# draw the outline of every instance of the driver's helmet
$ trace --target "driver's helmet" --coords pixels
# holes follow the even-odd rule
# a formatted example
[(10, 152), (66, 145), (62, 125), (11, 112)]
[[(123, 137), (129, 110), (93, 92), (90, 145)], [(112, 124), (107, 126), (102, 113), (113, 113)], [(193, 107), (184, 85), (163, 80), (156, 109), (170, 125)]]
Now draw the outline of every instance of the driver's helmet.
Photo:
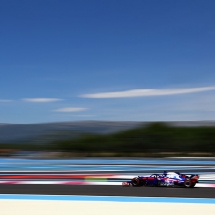
[(165, 176), (169, 173), (166, 171), (164, 171), (163, 174)]

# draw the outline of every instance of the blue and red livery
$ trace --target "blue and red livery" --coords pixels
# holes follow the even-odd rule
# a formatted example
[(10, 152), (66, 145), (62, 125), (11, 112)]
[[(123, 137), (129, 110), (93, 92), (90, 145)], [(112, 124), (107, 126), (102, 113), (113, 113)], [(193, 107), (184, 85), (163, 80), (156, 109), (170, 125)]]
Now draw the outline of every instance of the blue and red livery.
[(165, 170), (163, 174), (158, 174), (156, 173), (151, 175), (145, 176), (139, 176), (135, 177), (128, 181), (122, 183), (123, 186), (131, 186), (131, 185), (136, 187), (145, 186), (156, 186), (170, 187), (174, 187), (179, 186), (177, 187), (193, 188), (199, 181), (199, 175), (195, 174), (189, 174), (191, 175), (186, 174), (182, 174), (178, 172), (167, 172)]

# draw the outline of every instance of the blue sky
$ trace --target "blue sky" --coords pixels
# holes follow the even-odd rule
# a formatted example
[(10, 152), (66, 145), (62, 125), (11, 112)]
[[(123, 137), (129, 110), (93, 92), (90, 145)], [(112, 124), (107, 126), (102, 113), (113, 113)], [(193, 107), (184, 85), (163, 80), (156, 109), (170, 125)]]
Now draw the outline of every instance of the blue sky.
[(1, 0), (0, 6), (0, 123), (31, 123), (86, 120), (153, 121), (198, 120), (215, 120), (215, 12), (215, 0), (182, 0), (178, 1), (166, 0), (46, 0), (31, 1), (27, 0)]

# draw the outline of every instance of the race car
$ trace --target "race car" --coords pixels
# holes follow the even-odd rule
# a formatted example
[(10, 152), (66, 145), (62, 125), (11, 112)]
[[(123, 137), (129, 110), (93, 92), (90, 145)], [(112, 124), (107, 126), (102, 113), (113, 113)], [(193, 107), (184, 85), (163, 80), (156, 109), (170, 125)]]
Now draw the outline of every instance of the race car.
[(168, 172), (164, 171), (162, 174), (158, 174), (156, 173), (151, 175), (145, 176), (139, 176), (135, 177), (128, 181), (124, 182), (122, 182), (122, 186), (131, 186), (131, 185), (135, 187), (146, 186), (157, 186), (170, 187), (174, 187), (179, 186), (177, 187), (193, 188), (199, 181), (199, 175), (195, 174), (188, 175), (179, 173), (180, 172)]

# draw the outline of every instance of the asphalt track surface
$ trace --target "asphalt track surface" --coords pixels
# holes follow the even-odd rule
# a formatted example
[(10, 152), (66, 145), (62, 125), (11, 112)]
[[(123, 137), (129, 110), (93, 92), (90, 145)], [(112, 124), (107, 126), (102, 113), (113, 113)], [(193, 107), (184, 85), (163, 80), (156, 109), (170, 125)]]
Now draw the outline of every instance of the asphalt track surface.
[(91, 186), (85, 185), (20, 185), (2, 184), (0, 187), (0, 194), (30, 194), (53, 195), (80, 195), (103, 196), (119, 196), (152, 197), (172, 197), (195, 198), (215, 198), (215, 189), (213, 188), (183, 188), (178, 188), (156, 187), (128, 187), (105, 185), (106, 186), (100, 185), (101, 186), (93, 185), (89, 185)]
[[(157, 187), (124, 187), (116, 185), (67, 185), (45, 184), (0, 184), (0, 194), (27, 194), (50, 195), (78, 195), (101, 196), (118, 196), (151, 197), (164, 197), (199, 198), (215, 198), (215, 188), (198, 187), (190, 188)], [(192, 172), (196, 173), (197, 171), (215, 173), (214, 163), (210, 164), (202, 164), (198, 169), (194, 168), (192, 164), (188, 165), (190, 166), (189, 170), (185, 165), (178, 165), (183, 166), (186, 168), (181, 167), (181, 172), (186, 173)], [(108, 173), (109, 174), (121, 174), (125, 173), (129, 174), (140, 175), (145, 173), (150, 170), (143, 170), (146, 168), (140, 167), (143, 169), (136, 171), (131, 170), (125, 171), (114, 171), (114, 173), (110, 171), (102, 171), (102, 174)], [(1, 170), (1, 174), (22, 174), (25, 172), (19, 171), (13, 172)], [(36, 174), (44, 174), (44, 171), (33, 171), (25, 174), (31, 175)], [(67, 171), (63, 170), (58, 174), (69, 174), (76, 173), (78, 172)], [(88, 174), (90, 173), (83, 170), (77, 173), (80, 174)], [(89, 174), (94, 174), (98, 173), (101, 174), (101, 172), (97, 172), (96, 168)], [(46, 174), (55, 174), (58, 172), (52, 171), (50, 172), (46, 172)], [(161, 170), (151, 170), (152, 173), (159, 172)], [(177, 165), (173, 168), (177, 170)], [(167, 166), (171, 166), (171, 164), (167, 164)]]

